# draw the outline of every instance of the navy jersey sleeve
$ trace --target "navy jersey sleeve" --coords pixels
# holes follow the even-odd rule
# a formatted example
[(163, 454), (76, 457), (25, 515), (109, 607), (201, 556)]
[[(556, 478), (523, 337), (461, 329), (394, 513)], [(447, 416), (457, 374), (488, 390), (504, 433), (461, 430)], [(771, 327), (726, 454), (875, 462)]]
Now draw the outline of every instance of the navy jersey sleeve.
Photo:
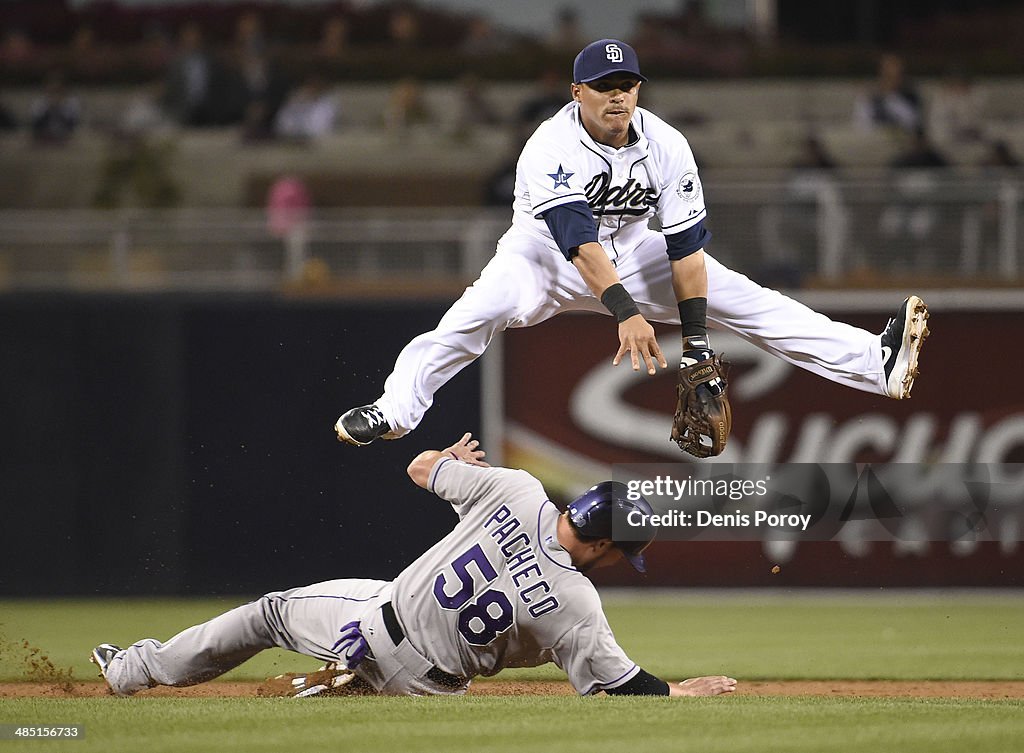
[(569, 203), (559, 205), (543, 213), (543, 218), (560, 251), (570, 261), (578, 252), (578, 247), (584, 243), (598, 241), (597, 225), (589, 205), (584, 201), (574, 201)]

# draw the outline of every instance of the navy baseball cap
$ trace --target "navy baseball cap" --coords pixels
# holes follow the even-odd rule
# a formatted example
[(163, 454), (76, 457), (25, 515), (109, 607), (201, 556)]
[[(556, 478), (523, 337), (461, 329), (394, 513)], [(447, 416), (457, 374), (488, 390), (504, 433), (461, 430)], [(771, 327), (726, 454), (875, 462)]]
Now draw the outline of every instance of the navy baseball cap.
[(638, 57), (634, 49), (624, 42), (613, 39), (603, 39), (590, 43), (576, 56), (573, 67), (573, 83), (585, 83), (597, 80), (612, 73), (623, 72), (633, 74), (642, 81), (648, 80), (640, 72)]

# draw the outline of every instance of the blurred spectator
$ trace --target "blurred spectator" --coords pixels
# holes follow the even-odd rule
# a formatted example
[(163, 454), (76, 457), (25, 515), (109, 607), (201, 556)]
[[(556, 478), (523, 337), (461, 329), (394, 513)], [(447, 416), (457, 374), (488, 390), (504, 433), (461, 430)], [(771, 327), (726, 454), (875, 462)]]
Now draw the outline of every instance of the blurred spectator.
[(9, 131), (17, 129), (18, 125), (17, 119), (0, 97), (0, 131)]
[(276, 116), (272, 117), (265, 103), (257, 100), (248, 104), (243, 117), (241, 137), (244, 142), (260, 142), (273, 140), (277, 138), (278, 134), (276, 127)]
[(792, 164), (793, 168), (799, 170), (834, 170), (837, 166), (836, 161), (828, 152), (821, 140), (815, 134), (808, 134), (801, 143), (799, 154)]
[(548, 68), (542, 72), (535, 85), (535, 90), (533, 94), (524, 100), (517, 115), (517, 126), (523, 129), (532, 130), (541, 122), (551, 117), (570, 101), (569, 83), (564, 71), (554, 68)]
[(343, 58), (348, 49), (350, 33), (350, 26), (348, 20), (342, 16), (335, 15), (327, 19), (323, 26), (316, 50), (316, 56), (324, 63), (334, 63)]
[(498, 112), (486, 94), (484, 84), (479, 76), (471, 73), (463, 75), (459, 82), (459, 97), (457, 117), (454, 134), (456, 138), (469, 139), (478, 126), (493, 126), (500, 125), (502, 120)]
[(946, 76), (929, 109), (928, 125), (929, 131), (937, 143), (961, 143), (981, 140), (983, 133), (983, 103), (981, 93), (966, 74), (958, 70)]
[(140, 59), (147, 70), (158, 71), (165, 70), (176, 53), (172, 35), (159, 23), (151, 23), (145, 28), (140, 53)]
[(736, 75), (742, 73), (748, 53), (748, 44), (742, 33), (723, 29), (709, 22), (704, 2), (690, 0), (678, 13), (666, 14), (654, 12), (641, 12), (635, 18), (631, 41), (641, 58), (651, 64), (670, 66), (688, 73), (701, 72), (723, 75)]
[(96, 206), (104, 208), (131, 206), (155, 208), (176, 206), (181, 200), (181, 190), (173, 176), (173, 160), (174, 146), (170, 142), (158, 143), (142, 138), (109, 142), (109, 150), (104, 162), (93, 201)]
[[(849, 226), (841, 195), (841, 191), (834, 172), (838, 165), (815, 133), (808, 133), (800, 144), (800, 149), (785, 183), (785, 201), (767, 208), (759, 222), (766, 239), (765, 250), (756, 269), (757, 279), (767, 286), (796, 289), (803, 285), (806, 270), (815, 264), (813, 257), (822, 243), (828, 244), (828, 249), (836, 248), (831, 239), (844, 238)], [(829, 226), (828, 240), (818, 238), (818, 225), (808, 222), (808, 207), (814, 207), (819, 216)]]
[(121, 117), (118, 127), (119, 134), (130, 137), (139, 137), (144, 136), (172, 125), (161, 105), (164, 97), (164, 80), (157, 80), (141, 88), (137, 94), (131, 98)]
[(629, 40), (642, 60), (660, 63), (684, 60), (697, 54), (697, 50), (688, 51), (687, 47), (682, 38), (667, 27), (664, 19), (660, 16), (648, 14), (641, 14), (635, 20), (635, 27)]
[(675, 26), (682, 37), (693, 40), (699, 40), (714, 36), (715, 30), (708, 20), (706, 4), (703, 0), (686, 0), (679, 13)]
[(235, 38), (234, 43), (237, 55), (242, 56), (264, 57), (268, 52), (268, 48), (262, 15), (255, 11), (250, 10), (242, 13), (238, 18), (236, 22)]
[(558, 52), (570, 52), (574, 54), (584, 47), (589, 40), (585, 38), (579, 23), (578, 13), (575, 8), (567, 6), (559, 9), (555, 26), (551, 33), (546, 40), (546, 45), (550, 50)]
[(30, 118), (32, 133), (35, 140), (48, 143), (61, 143), (70, 138), (80, 123), (81, 115), (81, 108), (78, 98), (68, 93), (65, 87), (63, 75), (54, 71), (47, 78), (43, 94), (32, 103)]
[(277, 135), (286, 138), (300, 140), (314, 139), (329, 133), (335, 128), (339, 113), (338, 103), (334, 95), (328, 90), (326, 82), (320, 74), (312, 73), (306, 79), (302, 85), (290, 95), (277, 114), (274, 127)]
[(936, 148), (923, 128), (918, 128), (914, 133), (906, 150), (891, 161), (890, 166), (896, 168), (937, 168), (949, 166), (949, 162)]
[(17, 67), (23, 66), (33, 62), (35, 54), (35, 48), (29, 36), (22, 28), (10, 28), (4, 34), (3, 40), (0, 44), (0, 61), (4, 66)]
[(1015, 195), (1020, 178), (1021, 161), (1006, 141), (1000, 139), (989, 143), (987, 152), (982, 158), (980, 164), (982, 174), (987, 180), (996, 181), (1002, 184), (993, 197), (977, 208), (978, 233), (982, 240), (962, 256), (962, 268), (965, 273), (977, 273), (982, 264), (990, 264), (994, 268), (999, 268), (1000, 264), (998, 253), (986, 252), (985, 249), (998, 249), (1001, 245), (1000, 240), (1005, 232), (1004, 218), (1009, 210), (1004, 203), (1008, 188)]
[(746, 72), (750, 49), (750, 40), (745, 31), (717, 24), (712, 19), (703, 0), (687, 0), (677, 12), (672, 14), (642, 13), (636, 19), (636, 39), (637, 51), (645, 60), (648, 55), (639, 49), (649, 50), (653, 61), (692, 73), (701, 72), (722, 75), (740, 75)]
[(465, 37), (459, 47), (459, 52), (468, 57), (483, 57), (507, 53), (514, 45), (513, 40), (507, 35), (497, 30), (489, 19), (478, 14), (470, 19)]
[(289, 92), (289, 83), (283, 71), (269, 55), (264, 44), (240, 44), (236, 49), (236, 58), (231, 70), (230, 87), (224, 109), (227, 122), (243, 121), (246, 139), (272, 138), (274, 122)]
[(892, 259), (892, 269), (897, 270), (901, 267), (912, 269), (915, 273), (926, 272), (934, 268), (936, 244), (940, 242), (944, 217), (949, 214), (949, 204), (942, 199), (947, 195), (950, 184), (943, 172), (934, 170), (946, 166), (944, 158), (929, 146), (925, 133), (921, 131), (915, 134), (915, 145), (906, 155), (896, 158), (890, 165), (895, 168), (916, 168), (898, 170), (894, 173), (882, 210), (878, 216), (878, 231), (886, 245), (900, 248), (899, 256)]
[(79, 75), (84, 75), (91, 78), (116, 67), (120, 62), (117, 52), (97, 41), (94, 29), (89, 25), (82, 25), (75, 30), (68, 46), (72, 69)]
[(513, 160), (502, 163), (489, 175), (484, 179), (482, 202), (484, 206), (508, 208), (512, 205), (514, 198), (517, 162)]
[(84, 58), (96, 53), (97, 45), (94, 29), (88, 25), (82, 25), (77, 28), (73, 34), (69, 46), (73, 56), (77, 58)]
[(308, 226), (312, 204), (311, 196), (306, 185), (300, 178), (293, 176), (283, 176), (275, 181), (269, 189), (267, 199), (267, 227), (271, 234), (283, 240), (285, 249), (285, 275), (288, 280), (293, 281), (300, 277), (306, 262), (307, 250)]
[(176, 53), (168, 66), (163, 106), (172, 119), (183, 125), (210, 125), (215, 121), (213, 102), (214, 61), (205, 48), (202, 31), (198, 24), (191, 22), (185, 24), (180, 30)]
[(1003, 140), (997, 140), (989, 143), (989, 150), (981, 162), (981, 166), (987, 168), (1016, 168), (1021, 165), (1021, 161), (1013, 152), (1009, 144)]
[(513, 204), (517, 172), (518, 160), (529, 134), (520, 133), (509, 141), (512, 147), (501, 162), (490, 174), (485, 177), (481, 199), (483, 206), (509, 208)]
[(421, 43), (420, 34), (420, 21), (413, 7), (408, 5), (398, 5), (392, 9), (388, 22), (388, 37), (391, 44), (400, 49), (409, 49), (418, 47)]
[(232, 123), (242, 122), (247, 132), (256, 130), (262, 135), (269, 135), (272, 131), (273, 120), (288, 92), (271, 61), (262, 14), (254, 10), (246, 10), (237, 17), (235, 24), (235, 32), (225, 77), (226, 99), (221, 112), (223, 122)]
[(920, 96), (916, 88), (906, 79), (903, 60), (898, 55), (886, 54), (879, 59), (878, 79), (871, 89), (860, 96), (855, 104), (854, 117), (855, 123), (865, 129), (880, 127), (887, 127), (913, 133), (922, 126), (922, 106)]
[(406, 78), (399, 81), (394, 85), (384, 116), (385, 126), (393, 132), (401, 132), (412, 126), (429, 123), (434, 120), (434, 116), (424, 100), (420, 82), (413, 78)]

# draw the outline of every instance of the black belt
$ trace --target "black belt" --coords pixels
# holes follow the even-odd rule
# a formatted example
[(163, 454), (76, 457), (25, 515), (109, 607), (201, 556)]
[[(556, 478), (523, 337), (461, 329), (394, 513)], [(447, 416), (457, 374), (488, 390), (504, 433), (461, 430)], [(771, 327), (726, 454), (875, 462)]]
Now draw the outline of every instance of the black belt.
[[(398, 620), (391, 602), (385, 602), (381, 608), (382, 615), (386, 630), (393, 643), (396, 647), (407, 638)], [(426, 678), (444, 687), (453, 689), (463, 687), (467, 682), (466, 678), (453, 675), (435, 666), (426, 673)]]

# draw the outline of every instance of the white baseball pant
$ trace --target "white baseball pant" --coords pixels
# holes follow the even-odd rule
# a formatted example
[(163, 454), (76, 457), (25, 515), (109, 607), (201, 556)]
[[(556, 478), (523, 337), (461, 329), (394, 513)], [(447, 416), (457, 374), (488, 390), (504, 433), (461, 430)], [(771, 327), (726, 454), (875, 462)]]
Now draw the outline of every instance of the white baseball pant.
[[(414, 338), (401, 352), (377, 402), (396, 437), (414, 430), (432, 404), (435, 392), (483, 353), (496, 333), (510, 327), (530, 327), (566, 310), (609, 313), (588, 288), (575, 267), (541, 237), (514, 226), (499, 240), (496, 252), (479, 277), (447, 311), (434, 330)], [(708, 324), (734, 333), (781, 359), (845, 386), (885, 395), (885, 379), (878, 335), (831, 319), (774, 290), (763, 287), (705, 254), (708, 280)], [(679, 325), (679, 317), (663, 233), (646, 230), (637, 246), (614, 259), (619, 277), (647, 320)]]

